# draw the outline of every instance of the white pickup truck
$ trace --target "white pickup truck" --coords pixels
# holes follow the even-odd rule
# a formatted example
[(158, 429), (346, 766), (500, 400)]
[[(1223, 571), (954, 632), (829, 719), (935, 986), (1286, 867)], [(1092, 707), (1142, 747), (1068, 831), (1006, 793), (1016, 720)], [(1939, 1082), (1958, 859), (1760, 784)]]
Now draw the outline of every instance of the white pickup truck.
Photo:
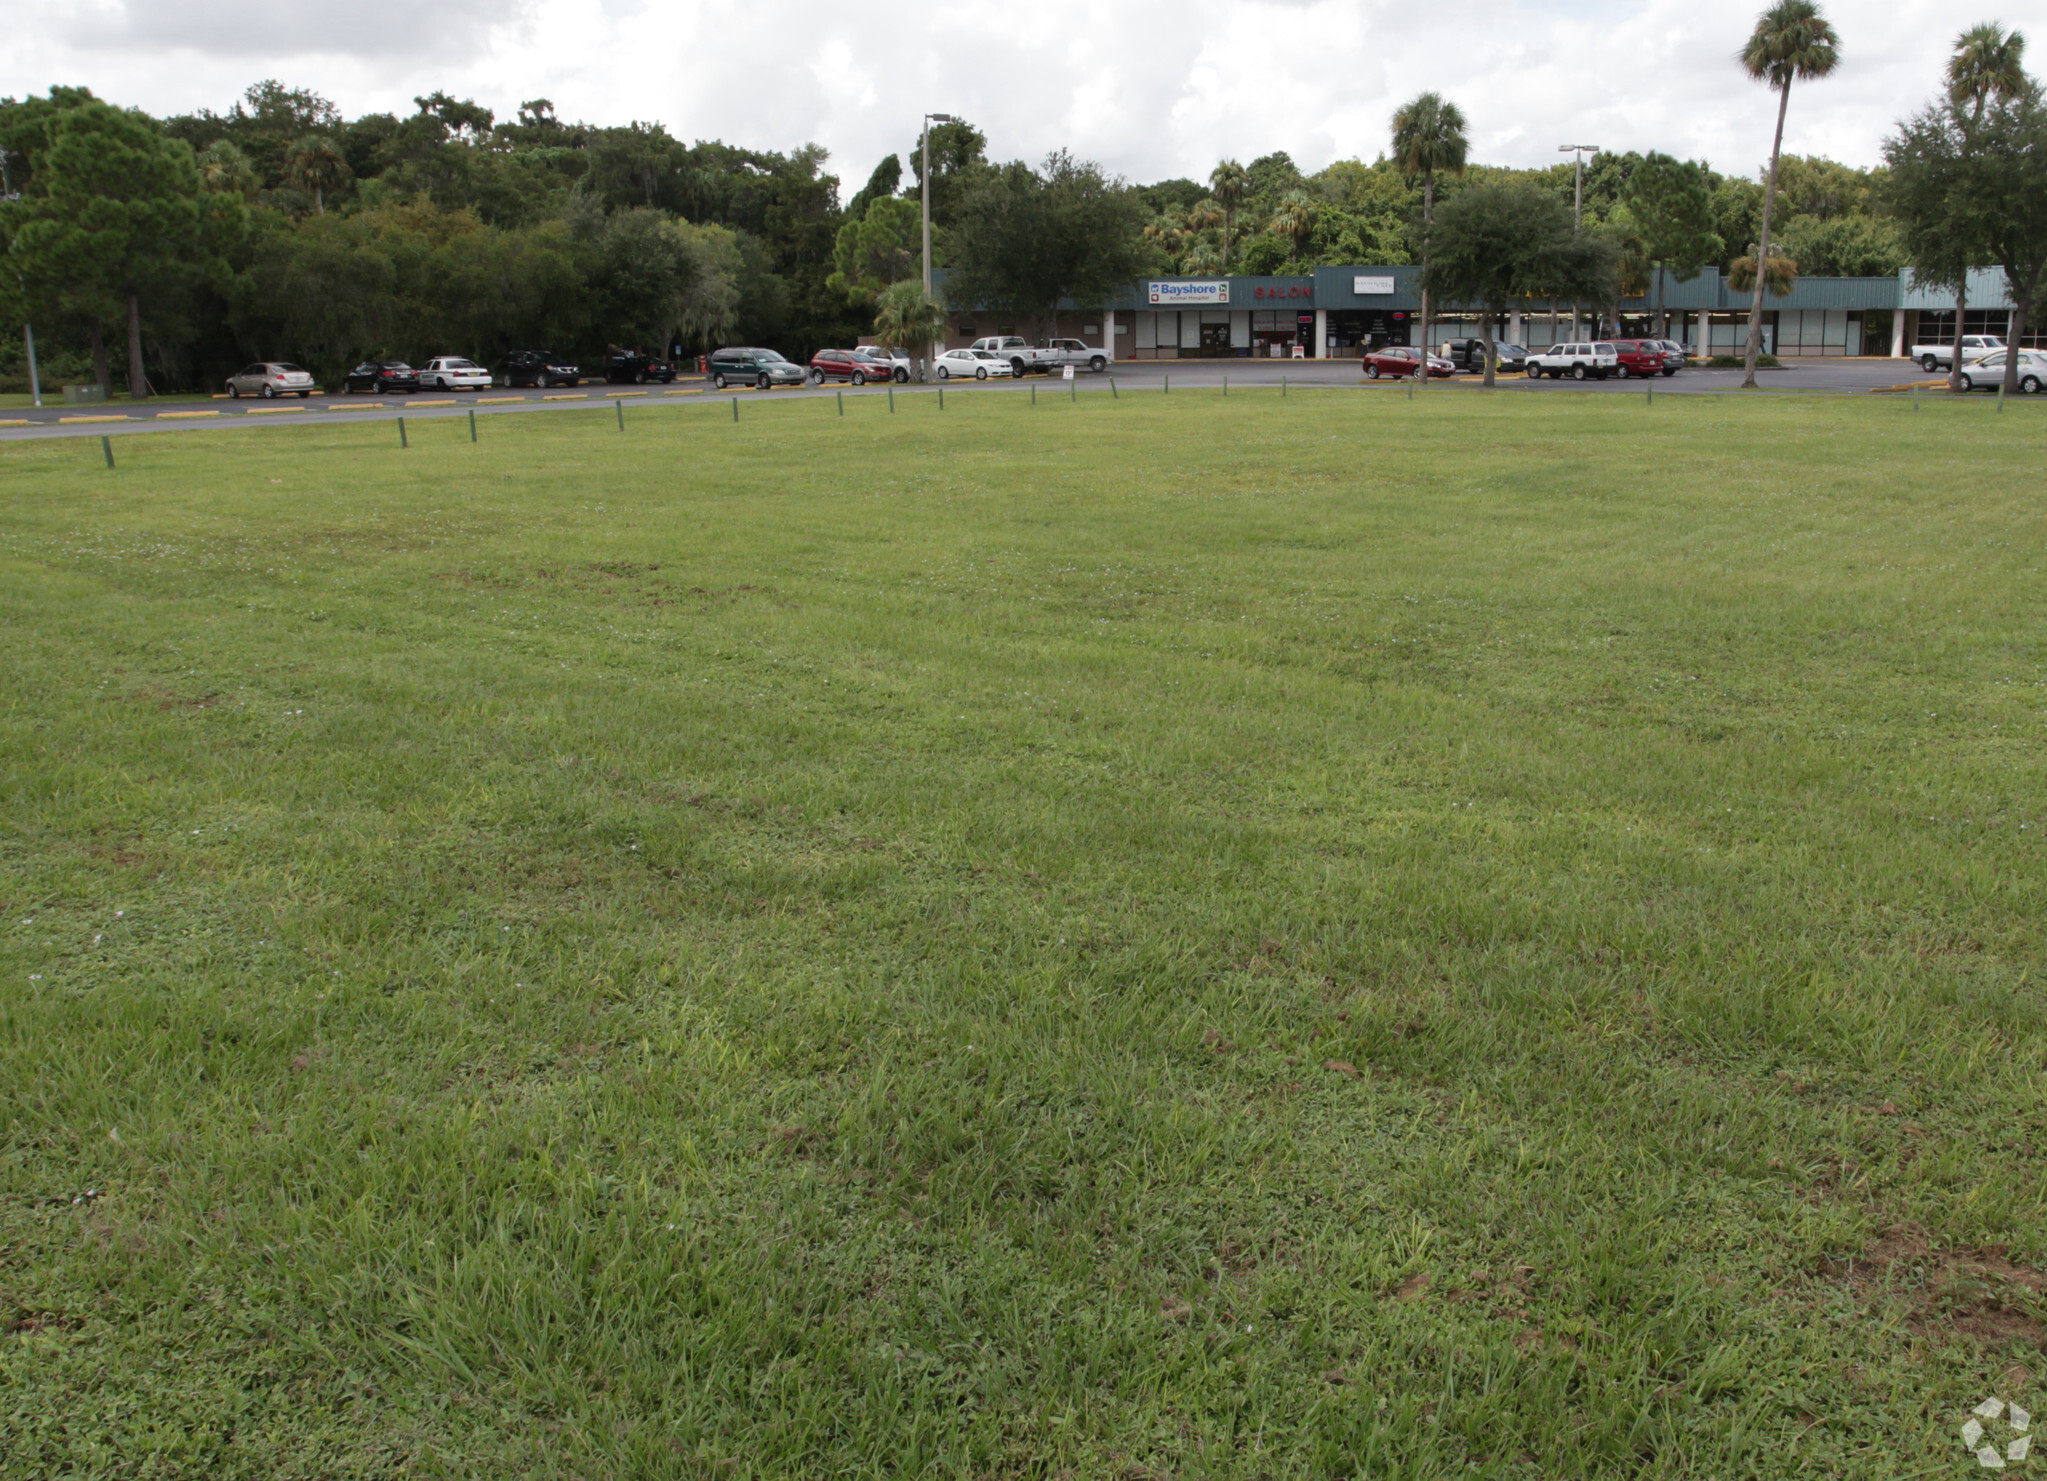
[(1018, 335), (985, 337), (975, 340), (969, 348), (975, 351), (986, 351), (1010, 361), (1014, 376), (1019, 378), (1032, 371), (1048, 373), (1066, 363), (1044, 348), (1035, 347)]
[[(1914, 344), (1911, 356), (1926, 373), (1945, 368), (1952, 368), (1954, 348), (1951, 344)], [(1985, 335), (1963, 335), (1962, 340), (1962, 357), (1964, 365), (1982, 356), (2004, 349), (2006, 345), (2001, 337)]]

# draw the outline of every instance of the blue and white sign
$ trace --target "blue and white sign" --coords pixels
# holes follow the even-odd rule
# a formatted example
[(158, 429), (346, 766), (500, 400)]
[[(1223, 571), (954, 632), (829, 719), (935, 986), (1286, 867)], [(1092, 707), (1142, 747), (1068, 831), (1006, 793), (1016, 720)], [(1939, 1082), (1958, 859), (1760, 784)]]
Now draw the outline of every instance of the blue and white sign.
[(1219, 281), (1153, 281), (1148, 284), (1149, 301), (1153, 304), (1227, 304), (1229, 300), (1229, 282)]
[(1366, 276), (1360, 275), (1353, 278), (1353, 294), (1357, 296), (1391, 295), (1396, 291), (1394, 276)]

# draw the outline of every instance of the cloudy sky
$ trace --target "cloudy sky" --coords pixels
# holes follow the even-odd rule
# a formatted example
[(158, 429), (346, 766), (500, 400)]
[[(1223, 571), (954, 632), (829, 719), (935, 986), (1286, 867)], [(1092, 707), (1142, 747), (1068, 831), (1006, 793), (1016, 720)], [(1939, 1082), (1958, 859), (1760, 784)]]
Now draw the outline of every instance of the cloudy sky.
[[(677, 135), (777, 149), (819, 141), (851, 194), (881, 156), (913, 143), (921, 112), (956, 112), (986, 131), (994, 155), (1035, 159), (1062, 145), (1136, 181), (1206, 173), (1217, 158), (1287, 149), (1305, 169), (1382, 149), (1392, 108), (1423, 88), (1447, 92), (1470, 117), (1478, 160), (1521, 166), (1555, 161), (1563, 143), (1664, 150), (1742, 172), (1766, 159), (1774, 116), (1771, 97), (1732, 62), (1761, 0), (1043, 0), (895, 5), (819, 0), (492, 0), (480, 5), (263, 5), (246, 0), (0, 0), (0, 96), (71, 83), (156, 113), (227, 107), (250, 82), (267, 77), (319, 90), (348, 112), (412, 111), (412, 97), (440, 88), (510, 115), (522, 100), (548, 96), (563, 116), (603, 123), (658, 119)], [(1844, 62), (1833, 79), (1794, 91), (1786, 148), (1869, 165), (1892, 121), (1931, 95), (1955, 32), (1986, 18), (2029, 30), (2047, 64), (2047, 0), (1825, 0), (1843, 38)]]

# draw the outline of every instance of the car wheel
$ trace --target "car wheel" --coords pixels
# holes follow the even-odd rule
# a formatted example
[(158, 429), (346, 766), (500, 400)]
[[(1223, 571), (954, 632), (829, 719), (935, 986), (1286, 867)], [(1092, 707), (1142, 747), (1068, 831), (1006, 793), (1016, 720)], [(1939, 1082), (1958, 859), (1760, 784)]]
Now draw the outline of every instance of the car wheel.
[(940, 381), (948, 380), (950, 377), (949, 369), (942, 365), (937, 368), (936, 375)]
[(1676, 367), (1665, 368), (1661, 373), (1667, 378), (1675, 375), (1676, 371)]
[(909, 380), (909, 374), (907, 370), (899, 367), (894, 371), (893, 378), (896, 383), (901, 384), (907, 384)]
[(232, 399), (240, 399), (241, 393), (237, 384), (229, 383), (229, 397)]
[(857, 369), (851, 373), (850, 380), (851, 385), (857, 388), (866, 385), (866, 377), (865, 372)]
[[(1020, 379), (1026, 374), (1026, 364), (1020, 359), (1012, 357), (1011, 364), (1013, 376)], [(986, 379), (985, 373), (980, 373), (976, 375), (978, 379)]]
[(714, 373), (711, 378), (714, 389), (721, 390), (726, 389), (727, 381), (723, 373)]
[(301, 399), (305, 399), (309, 397), (310, 393), (309, 391), (302, 390), (297, 393)]
[(985, 381), (988, 377), (988, 370), (984, 367), (978, 367), (976, 373), (976, 379)]
[(1939, 363), (1935, 356), (1929, 354), (1922, 357), (1920, 362), (1922, 370), (1929, 373), (1933, 372), (1939, 368)]
[(1368, 362), (1365, 368), (1365, 374), (1366, 378), (1373, 380), (1379, 379), (1381, 375), (1380, 367), (1375, 363)]
[(821, 386), (825, 378), (822, 371), (814, 368), (808, 372), (808, 377), (809, 381), (812, 386)]
[(1582, 382), (1588, 378), (1588, 372), (1586, 367), (1582, 365), (1578, 365), (1571, 368), (1571, 375), (1573, 379)]
[(765, 373), (761, 373), (757, 378), (756, 383), (756, 389), (766, 391), (772, 389), (772, 383), (769, 376)]
[(642, 369), (635, 373), (633, 380), (635, 385), (644, 385), (648, 383), (649, 377), (646, 370)]
[(1975, 389), (1973, 378), (1964, 372), (1959, 378), (1959, 386), (1962, 392), (1966, 393), (1971, 392)]
[(2043, 385), (2041, 379), (2035, 376), (2029, 375), (2019, 381), (2019, 389), (2022, 394), (2036, 395), (2042, 393)]
[(266, 384), (261, 389), (260, 396), (264, 399), (274, 399), (276, 395), (274, 387)]
[(1105, 372), (1107, 363), (1106, 358), (1101, 355), (1090, 358), (1089, 367), (1092, 372), (1099, 374)]

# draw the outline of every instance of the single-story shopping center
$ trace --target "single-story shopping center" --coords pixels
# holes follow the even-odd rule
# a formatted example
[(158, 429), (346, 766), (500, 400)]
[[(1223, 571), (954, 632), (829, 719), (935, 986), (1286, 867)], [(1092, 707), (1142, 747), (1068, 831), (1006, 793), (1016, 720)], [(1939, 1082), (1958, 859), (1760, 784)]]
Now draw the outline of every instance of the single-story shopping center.
[[(965, 310), (950, 311), (947, 347), (962, 347), (987, 334), (1071, 337), (1110, 347), (1114, 359), (1278, 357), (1357, 358), (1369, 347), (1412, 344), (1419, 332), (1418, 266), (1323, 267), (1295, 276), (1160, 279), (1134, 284), (1095, 312), (1062, 306), (1055, 323)], [(1955, 334), (1953, 293), (1919, 287), (1908, 268), (1891, 277), (1800, 277), (1786, 297), (1765, 296), (1764, 351), (1785, 356), (1903, 356), (1916, 343), (1952, 343)], [(1659, 294), (1672, 336), (1702, 354), (1739, 353), (1744, 343), (1751, 295), (1730, 289), (1719, 270), (1710, 268), (1684, 282), (1664, 272)], [(1563, 304), (1523, 302), (1508, 315), (1499, 337), (1535, 349), (1596, 332), (1592, 319)], [(2008, 330), (2012, 308), (2000, 270), (1972, 273), (1963, 333), (2004, 335)], [(1439, 348), (1448, 339), (1481, 335), (1478, 314), (1453, 305), (1433, 311), (1431, 338)], [(1619, 334), (1641, 336), (1654, 332), (1658, 297), (1653, 290), (1620, 304)], [(2023, 340), (2030, 346), (2047, 346), (2047, 326), (2030, 326)]]

